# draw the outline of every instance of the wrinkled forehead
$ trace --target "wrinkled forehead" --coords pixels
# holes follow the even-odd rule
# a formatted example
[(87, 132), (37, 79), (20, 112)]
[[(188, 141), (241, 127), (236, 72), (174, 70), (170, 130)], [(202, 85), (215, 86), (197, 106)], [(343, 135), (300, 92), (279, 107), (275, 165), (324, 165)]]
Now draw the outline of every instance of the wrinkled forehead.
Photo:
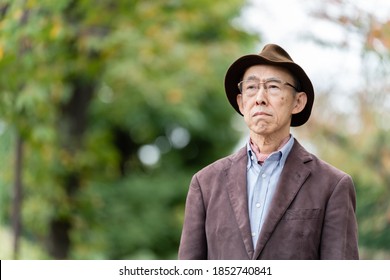
[(269, 65), (254, 65), (250, 67), (245, 71), (242, 79), (245, 80), (257, 79), (258, 80), (265, 80), (271, 78), (276, 78), (288, 81), (290, 81), (294, 80), (294, 78), (292, 74), (285, 68), (277, 66)]

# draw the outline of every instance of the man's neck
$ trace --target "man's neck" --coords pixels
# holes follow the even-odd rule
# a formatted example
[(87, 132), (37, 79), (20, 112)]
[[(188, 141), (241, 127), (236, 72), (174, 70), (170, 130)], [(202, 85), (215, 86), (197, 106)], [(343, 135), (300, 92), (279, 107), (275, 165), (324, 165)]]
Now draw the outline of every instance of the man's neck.
[(262, 154), (270, 154), (280, 149), (288, 140), (290, 136), (290, 133), (289, 133), (277, 136), (273, 135), (263, 136), (265, 135), (251, 134), (250, 137), (252, 142), (258, 149)]

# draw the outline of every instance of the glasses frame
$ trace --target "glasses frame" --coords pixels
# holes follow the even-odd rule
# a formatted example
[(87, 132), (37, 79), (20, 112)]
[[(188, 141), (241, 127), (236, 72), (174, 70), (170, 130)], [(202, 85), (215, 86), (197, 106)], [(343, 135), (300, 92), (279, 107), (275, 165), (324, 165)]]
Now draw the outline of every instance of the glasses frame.
[[(277, 82), (281, 84), (282, 85), (286, 85), (291, 87), (297, 92), (299, 91), (295, 86), (288, 82), (282, 80), (280, 79), (273, 78), (266, 80), (262, 82), (258, 81), (257, 84), (259, 85), (263, 85), (265, 84), (271, 82)], [(244, 82), (251, 81), (257, 81), (254, 79), (247, 79), (249, 80), (244, 80), (240, 81), (237, 85), (239, 90), (241, 94), (244, 94), (242, 90), (242, 85)], [(266, 88), (263, 86), (264, 90), (268, 93), (267, 88)], [(260, 86), (259, 88), (256, 93), (260, 90)]]

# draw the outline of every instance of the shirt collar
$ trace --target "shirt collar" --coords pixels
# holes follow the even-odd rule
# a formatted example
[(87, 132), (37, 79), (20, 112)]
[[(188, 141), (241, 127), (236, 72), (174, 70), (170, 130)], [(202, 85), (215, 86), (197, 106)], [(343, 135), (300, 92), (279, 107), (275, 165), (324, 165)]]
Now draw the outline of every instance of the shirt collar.
[[(278, 158), (280, 167), (283, 167), (287, 158), (287, 157), (291, 150), (293, 146), (294, 142), (294, 138), (290, 133), (290, 137), (287, 143), (280, 149), (270, 154), (269, 158), (267, 160), (277, 153), (279, 154), (279, 158)], [(254, 165), (258, 165), (257, 159), (255, 154), (252, 150), (250, 144), (250, 138), (247, 142), (247, 153), (248, 157), (247, 170), (253, 166)]]

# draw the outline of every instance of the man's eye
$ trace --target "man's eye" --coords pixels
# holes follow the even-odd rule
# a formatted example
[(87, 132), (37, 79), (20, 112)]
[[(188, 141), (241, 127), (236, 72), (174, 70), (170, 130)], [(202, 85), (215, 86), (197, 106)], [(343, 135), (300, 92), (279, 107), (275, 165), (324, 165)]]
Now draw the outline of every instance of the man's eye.
[(279, 84), (273, 83), (269, 83), (271, 84), (267, 84), (267, 89), (279, 89), (280, 88)]
[(256, 84), (248, 84), (246, 88), (247, 89), (255, 89), (257, 87)]

